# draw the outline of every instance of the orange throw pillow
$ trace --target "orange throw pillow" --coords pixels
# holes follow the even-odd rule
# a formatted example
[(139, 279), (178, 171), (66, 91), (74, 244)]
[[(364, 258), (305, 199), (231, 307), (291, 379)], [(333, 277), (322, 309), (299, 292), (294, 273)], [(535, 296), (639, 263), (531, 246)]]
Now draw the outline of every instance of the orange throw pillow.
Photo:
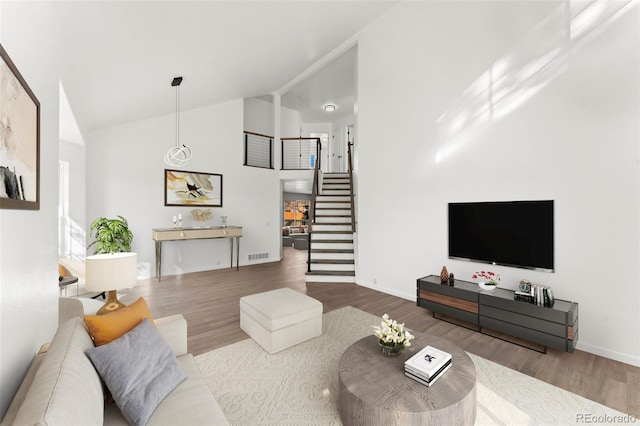
[(141, 323), (144, 318), (147, 318), (153, 322), (151, 314), (144, 298), (140, 298), (128, 306), (106, 314), (100, 315), (88, 315), (84, 317), (87, 328), (94, 341), (95, 346), (100, 346), (108, 343), (118, 338), (127, 333)]

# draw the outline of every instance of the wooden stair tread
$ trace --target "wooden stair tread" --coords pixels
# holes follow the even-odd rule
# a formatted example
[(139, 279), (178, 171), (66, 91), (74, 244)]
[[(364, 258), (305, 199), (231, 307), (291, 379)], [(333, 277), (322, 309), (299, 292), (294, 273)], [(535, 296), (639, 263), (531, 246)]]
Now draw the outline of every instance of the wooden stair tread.
[(355, 276), (355, 271), (313, 271), (309, 272), (306, 272), (306, 275), (319, 276)]
[(309, 263), (316, 264), (354, 264), (356, 260), (352, 259), (312, 259)]
[(315, 243), (328, 243), (332, 244), (339, 243), (353, 243), (353, 239), (315, 239), (317, 240), (312, 240), (312, 244)]
[(332, 230), (333, 231), (325, 230), (313, 230), (312, 228), (311, 233), (312, 234), (353, 234), (353, 231), (349, 230), (342, 230), (338, 231)]
[(354, 249), (315, 249), (311, 248), (311, 253), (354, 253)]

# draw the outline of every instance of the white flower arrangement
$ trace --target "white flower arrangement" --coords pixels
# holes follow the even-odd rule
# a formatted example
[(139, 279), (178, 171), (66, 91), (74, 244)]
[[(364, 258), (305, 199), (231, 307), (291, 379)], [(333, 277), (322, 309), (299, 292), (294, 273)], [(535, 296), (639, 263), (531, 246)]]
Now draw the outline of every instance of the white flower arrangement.
[(402, 345), (407, 346), (411, 345), (410, 340), (416, 337), (410, 333), (409, 330), (404, 327), (404, 323), (397, 323), (397, 321), (390, 319), (386, 312), (382, 317), (382, 321), (380, 326), (371, 326), (374, 330), (374, 335), (378, 338), (381, 345), (393, 347)]

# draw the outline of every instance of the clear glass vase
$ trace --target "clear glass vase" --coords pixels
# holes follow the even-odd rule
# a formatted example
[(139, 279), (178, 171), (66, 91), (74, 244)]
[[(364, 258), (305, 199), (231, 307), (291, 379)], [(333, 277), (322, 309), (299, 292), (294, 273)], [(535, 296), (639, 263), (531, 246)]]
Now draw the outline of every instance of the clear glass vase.
[(386, 355), (387, 356), (392, 356), (399, 355), (403, 350), (405, 346), (403, 345), (391, 346), (383, 345), (383, 344), (379, 342), (382, 354)]

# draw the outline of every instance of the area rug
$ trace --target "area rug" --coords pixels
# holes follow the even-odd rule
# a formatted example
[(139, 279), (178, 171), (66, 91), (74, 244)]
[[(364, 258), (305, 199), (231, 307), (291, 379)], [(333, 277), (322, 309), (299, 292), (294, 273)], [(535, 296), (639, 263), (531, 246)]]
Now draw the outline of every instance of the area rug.
[[(352, 307), (345, 307), (323, 315), (323, 335), (270, 356), (252, 338), (197, 356), (196, 360), (210, 388), (230, 423), (234, 425), (341, 425), (337, 406), (338, 384), (338, 365), (340, 356), (351, 344), (372, 332), (371, 326), (380, 322), (377, 317)], [(475, 365), (477, 373), (477, 425), (523, 425), (576, 424), (585, 423), (585, 418), (604, 420), (626, 415), (615, 410), (469, 353)]]

